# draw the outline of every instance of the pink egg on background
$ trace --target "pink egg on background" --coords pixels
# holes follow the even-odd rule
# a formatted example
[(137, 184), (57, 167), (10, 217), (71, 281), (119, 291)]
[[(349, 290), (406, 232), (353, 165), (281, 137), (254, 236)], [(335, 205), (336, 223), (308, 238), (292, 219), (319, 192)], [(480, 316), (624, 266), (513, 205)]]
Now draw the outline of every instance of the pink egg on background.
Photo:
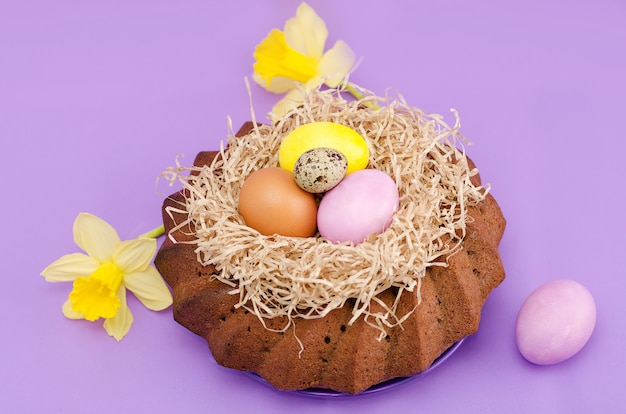
[(317, 223), (321, 236), (333, 242), (343, 242), (352, 241), (355, 245), (360, 243), (369, 235), (382, 232), (388, 228), (399, 205), (399, 194), (395, 183), (391, 177), (382, 171), (371, 169), (366, 169), (353, 172), (348, 175), (336, 186), (325, 194), (318, 208)]
[(581, 350), (588, 341), (594, 329), (596, 320), (596, 308), (594, 300), (590, 292), (581, 284), (572, 280), (563, 279), (549, 282), (541, 286), (531, 293), (522, 305), (517, 318), (515, 330), (517, 346), (521, 354), (530, 362), (541, 365), (547, 365), (559, 363), (573, 356)]

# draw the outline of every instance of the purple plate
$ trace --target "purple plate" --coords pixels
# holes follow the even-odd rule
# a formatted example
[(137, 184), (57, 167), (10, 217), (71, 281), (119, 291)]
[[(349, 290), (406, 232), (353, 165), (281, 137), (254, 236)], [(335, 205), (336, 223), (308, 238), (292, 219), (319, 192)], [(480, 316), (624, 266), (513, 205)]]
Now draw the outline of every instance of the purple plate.
[[(331, 390), (319, 388), (310, 388), (302, 390), (292, 391), (293, 393), (319, 397), (331, 397), (354, 396), (371, 394), (387, 390), (421, 377), (431, 372), (449, 358), (459, 347), (465, 339), (461, 339), (446, 350), (433, 362), (429, 368), (419, 373), (409, 377), (401, 377), (388, 380), (372, 386), (358, 394), (349, 394)], [(262, 383), (272, 387), (265, 379), (254, 373), (244, 372), (245, 374)]]

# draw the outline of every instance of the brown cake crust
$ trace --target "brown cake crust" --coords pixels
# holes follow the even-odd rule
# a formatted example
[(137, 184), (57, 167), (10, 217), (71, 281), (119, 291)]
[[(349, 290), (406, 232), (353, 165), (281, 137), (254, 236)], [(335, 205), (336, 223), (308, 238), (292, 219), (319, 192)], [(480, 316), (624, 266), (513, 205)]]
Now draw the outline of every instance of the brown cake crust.
[[(265, 319), (266, 329), (257, 316), (240, 307), (235, 308), (240, 296), (228, 294), (233, 289), (213, 277), (215, 270), (212, 266), (205, 267), (198, 262), (194, 245), (179, 242), (193, 240), (190, 229), (179, 229), (174, 234), (177, 244), (166, 238), (155, 259), (156, 266), (173, 290), (175, 320), (207, 341), (215, 360), (222, 366), (256, 373), (278, 389), (295, 390), (316, 387), (348, 393), (357, 393), (388, 379), (414, 375), (427, 369), (437, 357), (457, 341), (477, 331), (483, 305), (489, 293), (504, 280), (505, 274), (497, 247), (505, 229), (505, 220), (495, 199), (489, 193), (485, 199), (468, 210), (469, 218), (461, 250), (446, 258), (448, 266), (429, 267), (421, 284), (421, 304), (414, 292), (402, 292), (397, 314), (403, 315), (415, 309), (400, 327), (387, 328), (387, 336), (379, 341), (380, 331), (361, 318), (349, 325), (352, 314), (350, 305), (334, 310), (322, 319), (295, 319), (294, 331), (278, 332), (288, 322), (283, 318)], [(164, 210), (169, 206), (179, 207), (184, 201), (183, 191), (166, 198), (163, 207), (163, 222), (168, 233), (176, 223), (184, 222), (186, 217), (174, 214), (173, 218)], [(218, 152), (200, 152), (193, 165), (208, 165)], [(377, 296), (388, 304), (392, 304), (396, 292), (390, 289)], [(247, 122), (236, 135), (245, 135), (253, 125)], [(476, 186), (481, 183), (477, 174), (471, 179)]]

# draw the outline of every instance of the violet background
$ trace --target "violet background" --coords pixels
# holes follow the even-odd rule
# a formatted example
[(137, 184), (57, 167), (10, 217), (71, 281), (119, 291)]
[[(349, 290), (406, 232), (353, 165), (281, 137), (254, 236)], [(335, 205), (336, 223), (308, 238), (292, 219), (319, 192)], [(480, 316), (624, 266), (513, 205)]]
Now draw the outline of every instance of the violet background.
[[(619, 412), (626, 408), (626, 323), (625, 312), (626, 227), (624, 223), (626, 78), (626, 4), (623, 0), (435, 1), (309, 1), (328, 25), (330, 43), (343, 38), (362, 60), (350, 80), (380, 94), (395, 87), (411, 104), (454, 121), (450, 108), (459, 110), (464, 135), (475, 144), (468, 149), (509, 222), (500, 248), (508, 279), (488, 298), (478, 334), (467, 339), (455, 354), (430, 374), (381, 393), (365, 396), (323, 399), (276, 391), (240, 373), (217, 366), (203, 341), (172, 321), (171, 309), (158, 313), (145, 310), (134, 298), (128, 300), (136, 320), (128, 336), (119, 343), (107, 336), (100, 324), (66, 320), (60, 311), (72, 284), (47, 284), (39, 274), (44, 267), (62, 255), (78, 251), (72, 240), (72, 224), (79, 211), (91, 212), (110, 222), (126, 240), (159, 225), (162, 198), (175, 190), (156, 178), (183, 153), (182, 164), (190, 164), (198, 151), (216, 148), (229, 132), (228, 116), (235, 129), (250, 118), (250, 103), (243, 77), (251, 75), (253, 47), (272, 29), (294, 15), (300, 0), (264, 1), (130, 1), (29, 0), (0, 3), (0, 135), (4, 189), (0, 215), (2, 267), (0, 405), (6, 413), (203, 412), (273, 412), (322, 413), (349, 410), (356, 412), (537, 413)], [(517, 351), (513, 334), (516, 315), (524, 299), (539, 285), (561, 277), (581, 281), (595, 296), (598, 314), (595, 332), (582, 352), (561, 364), (543, 367), (528, 364)], [(252, 100), (257, 119), (262, 120), (278, 98), (252, 85)]]

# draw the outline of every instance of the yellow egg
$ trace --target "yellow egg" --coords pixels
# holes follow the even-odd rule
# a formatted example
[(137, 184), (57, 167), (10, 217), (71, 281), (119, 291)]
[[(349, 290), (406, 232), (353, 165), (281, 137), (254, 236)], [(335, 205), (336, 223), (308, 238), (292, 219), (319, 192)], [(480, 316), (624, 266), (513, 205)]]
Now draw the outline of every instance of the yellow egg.
[(309, 150), (316, 148), (331, 148), (340, 152), (344, 155), (348, 163), (346, 174), (366, 168), (369, 161), (369, 150), (363, 137), (353, 129), (344, 125), (331, 122), (314, 122), (302, 125), (295, 129), (284, 138), (279, 149), (279, 162), (281, 167), (290, 171), (293, 171), (295, 163), (302, 154)]

